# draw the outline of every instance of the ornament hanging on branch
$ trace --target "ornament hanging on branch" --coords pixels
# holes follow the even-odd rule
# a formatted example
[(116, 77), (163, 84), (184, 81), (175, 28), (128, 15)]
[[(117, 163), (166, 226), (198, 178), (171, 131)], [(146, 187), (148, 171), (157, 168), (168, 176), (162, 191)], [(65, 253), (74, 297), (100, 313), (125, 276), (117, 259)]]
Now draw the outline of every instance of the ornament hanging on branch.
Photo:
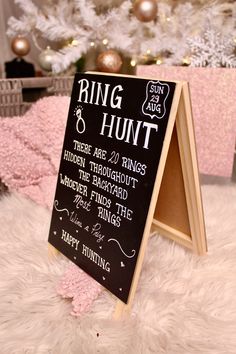
[(56, 54), (56, 51), (52, 50), (49, 46), (39, 54), (38, 60), (40, 67), (44, 70), (49, 72), (52, 71), (52, 66), (53, 58)]
[(11, 48), (14, 54), (15, 54), (19, 57), (22, 57), (28, 54), (30, 50), (30, 44), (28, 39), (20, 35), (18, 36), (13, 38), (11, 42)]
[(117, 51), (113, 50), (107, 50), (99, 54), (96, 61), (97, 69), (102, 72), (117, 73), (120, 71), (122, 64), (122, 60), (120, 55)]
[(135, 0), (133, 6), (133, 12), (137, 19), (142, 22), (149, 22), (155, 20), (157, 16), (157, 1), (155, 0)]

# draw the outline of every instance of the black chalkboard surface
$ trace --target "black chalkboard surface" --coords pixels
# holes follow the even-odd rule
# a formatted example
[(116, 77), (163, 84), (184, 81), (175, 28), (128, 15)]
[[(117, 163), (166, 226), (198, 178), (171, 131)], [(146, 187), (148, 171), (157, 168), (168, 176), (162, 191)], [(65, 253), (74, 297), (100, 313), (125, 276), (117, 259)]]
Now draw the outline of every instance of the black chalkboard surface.
[(113, 76), (93, 74), (76, 74), (74, 82), (59, 171), (56, 191), (49, 235), (49, 242), (62, 253), (122, 301), (127, 302), (141, 243), (148, 211), (156, 176), (176, 84), (172, 82), (149, 80), (132, 77)]

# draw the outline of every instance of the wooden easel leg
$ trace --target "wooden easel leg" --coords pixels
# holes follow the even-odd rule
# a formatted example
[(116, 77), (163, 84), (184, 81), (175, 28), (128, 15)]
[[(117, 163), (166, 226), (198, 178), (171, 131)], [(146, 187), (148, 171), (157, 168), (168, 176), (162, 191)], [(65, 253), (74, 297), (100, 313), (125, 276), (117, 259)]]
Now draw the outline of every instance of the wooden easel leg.
[(113, 316), (114, 319), (116, 320), (121, 319), (128, 315), (130, 315), (129, 314), (131, 310), (131, 303), (125, 304), (122, 301), (118, 300), (117, 301), (115, 309)]
[(60, 252), (54, 247), (50, 244), (48, 242), (48, 253), (49, 259), (55, 258)]
[[(154, 210), (155, 206), (155, 204), (152, 200), (151, 205), (152, 203), (152, 210), (150, 207), (145, 227), (141, 244), (138, 258), (135, 270), (133, 279), (129, 296), (127, 305), (120, 300), (117, 301), (116, 307), (113, 316), (114, 319), (120, 319), (130, 314), (137, 287), (141, 271), (144, 258), (145, 251), (150, 234), (151, 230), (152, 223)], [(154, 197), (152, 197), (155, 201), (156, 203), (156, 197), (154, 194)]]

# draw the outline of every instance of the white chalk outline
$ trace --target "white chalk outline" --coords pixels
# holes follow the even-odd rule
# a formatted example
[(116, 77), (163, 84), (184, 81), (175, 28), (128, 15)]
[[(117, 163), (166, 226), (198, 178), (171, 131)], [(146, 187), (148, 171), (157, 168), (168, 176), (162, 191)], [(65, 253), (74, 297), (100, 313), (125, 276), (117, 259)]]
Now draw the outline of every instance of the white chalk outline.
[[(75, 110), (75, 114), (77, 118), (76, 127), (76, 129), (79, 134), (83, 134), (86, 129), (86, 127), (84, 119), (82, 117), (82, 109), (84, 109), (80, 106), (78, 106)], [(82, 124), (82, 130), (79, 129), (79, 123)]]
[[(154, 118), (161, 119), (165, 116), (166, 112), (166, 100), (169, 95), (170, 91), (170, 88), (168, 84), (164, 82), (164, 83), (158, 80), (156, 81), (151, 80), (150, 82), (149, 80), (146, 86), (146, 95), (145, 100), (142, 105), (142, 113), (146, 116), (150, 116), (152, 120)], [(155, 114), (146, 113), (144, 107), (147, 101), (148, 101), (149, 95), (149, 84), (151, 84), (152, 83), (156, 85), (158, 85), (159, 84), (163, 86), (167, 86), (167, 89), (168, 91), (162, 105), (164, 109), (164, 112), (162, 116), (157, 116), (159, 115)]]
[(136, 252), (134, 249), (130, 252), (134, 253), (130, 256), (125, 253), (120, 244), (116, 239), (112, 238), (108, 240), (108, 242), (113, 241), (117, 243), (122, 253), (128, 258), (133, 258), (135, 256)]
[(54, 207), (58, 212), (62, 212), (65, 211), (69, 217), (69, 210), (65, 208), (59, 209), (57, 208), (59, 203), (58, 199), (57, 201), (56, 199), (54, 202)]

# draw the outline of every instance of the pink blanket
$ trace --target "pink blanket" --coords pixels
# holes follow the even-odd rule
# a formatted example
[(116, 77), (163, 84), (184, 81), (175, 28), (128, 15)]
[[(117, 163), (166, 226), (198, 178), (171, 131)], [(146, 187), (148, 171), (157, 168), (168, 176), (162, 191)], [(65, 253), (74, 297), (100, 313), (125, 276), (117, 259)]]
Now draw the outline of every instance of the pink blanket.
[(69, 106), (70, 98), (53, 96), (43, 98), (33, 104), (31, 108), (24, 116), (7, 118), (0, 117), (0, 178), (11, 190), (15, 190), (28, 196), (37, 203), (50, 208), (52, 207), (59, 164)]

